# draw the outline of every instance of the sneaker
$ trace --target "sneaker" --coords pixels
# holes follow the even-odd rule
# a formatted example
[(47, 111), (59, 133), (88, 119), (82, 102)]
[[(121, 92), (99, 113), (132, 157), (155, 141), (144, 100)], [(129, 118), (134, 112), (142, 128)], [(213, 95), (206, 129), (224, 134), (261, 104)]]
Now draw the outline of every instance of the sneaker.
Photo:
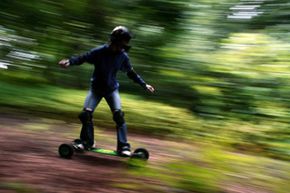
[(81, 139), (78, 139), (74, 140), (74, 142), (73, 146), (74, 146), (76, 150), (82, 151), (89, 150), (96, 148), (96, 144), (95, 143), (91, 146), (88, 146), (86, 142), (79, 140)]
[(120, 155), (126, 157), (130, 157), (132, 154), (130, 150), (122, 150), (120, 153)]
[(96, 149), (96, 144), (94, 142), (94, 144), (86, 149), (90, 150)]
[(125, 157), (130, 157), (132, 154), (129, 147), (127, 146), (122, 147), (121, 149), (117, 150), (118, 154), (119, 155)]
[(77, 143), (79, 144), (76, 143), (72, 145), (74, 146), (73, 147), (78, 151), (85, 151), (86, 150), (85, 146), (81, 143)]

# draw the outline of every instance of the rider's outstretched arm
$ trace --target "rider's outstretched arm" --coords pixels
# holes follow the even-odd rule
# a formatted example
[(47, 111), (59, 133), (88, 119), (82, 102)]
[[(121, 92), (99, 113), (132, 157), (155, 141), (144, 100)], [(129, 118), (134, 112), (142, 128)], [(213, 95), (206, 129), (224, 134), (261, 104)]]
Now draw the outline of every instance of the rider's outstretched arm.
[(135, 82), (139, 84), (141, 86), (146, 90), (153, 93), (155, 91), (154, 87), (150, 86), (152, 85), (146, 84), (146, 83), (141, 77), (141, 76), (137, 74), (135, 70), (132, 68), (130, 68), (132, 69), (127, 72), (127, 76)]
[(86, 53), (79, 56), (73, 56), (68, 59), (61, 59), (63, 60), (59, 61), (59, 65), (63, 68), (67, 68), (72, 65), (80, 65), (84, 63), (84, 62), (93, 63), (95, 59), (97, 56), (97, 50), (95, 49), (92, 50)]
[(136, 71), (132, 68), (130, 68), (132, 69), (127, 72), (127, 76), (131, 79), (136, 83), (137, 83), (144, 88), (146, 88), (146, 83), (141, 77), (141, 76), (136, 73)]
[(79, 56), (72, 56), (69, 60), (70, 65), (80, 65), (84, 63), (84, 62), (93, 63), (95, 61), (97, 50), (95, 49), (94, 49), (90, 50), (90, 51)]
[(145, 82), (141, 77), (141, 76), (136, 73), (136, 72), (133, 68), (130, 62), (128, 55), (125, 52), (125, 58), (122, 64), (121, 69), (122, 71), (127, 73), (127, 76), (135, 82), (137, 83), (146, 90), (152, 93), (155, 91), (154, 87), (153, 87)]

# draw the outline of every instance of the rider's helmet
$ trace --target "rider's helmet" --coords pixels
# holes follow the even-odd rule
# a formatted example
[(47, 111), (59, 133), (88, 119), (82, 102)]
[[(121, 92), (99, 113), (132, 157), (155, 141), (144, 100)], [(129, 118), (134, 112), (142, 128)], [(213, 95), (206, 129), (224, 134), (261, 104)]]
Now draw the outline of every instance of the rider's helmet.
[(126, 27), (122, 26), (119, 26), (115, 27), (112, 31), (110, 35), (110, 41), (113, 43), (118, 43), (124, 41), (129, 42), (132, 37), (131, 33), (129, 31)]

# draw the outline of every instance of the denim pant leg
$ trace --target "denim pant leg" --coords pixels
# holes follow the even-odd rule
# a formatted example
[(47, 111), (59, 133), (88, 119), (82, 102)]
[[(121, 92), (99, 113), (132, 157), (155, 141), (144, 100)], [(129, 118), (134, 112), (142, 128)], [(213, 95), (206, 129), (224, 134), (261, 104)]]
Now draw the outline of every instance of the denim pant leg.
[(101, 95), (98, 95), (91, 90), (89, 90), (84, 105), (84, 112), (86, 112), (87, 113), (81, 115), (84, 116), (90, 116), (84, 119), (80, 118), (82, 122), (82, 127), (80, 135), (80, 139), (84, 142), (89, 146), (92, 146), (94, 143), (94, 128), (93, 124), (92, 117), (93, 112), (99, 103), (101, 101), (102, 97)]
[[(116, 122), (117, 134), (117, 149), (119, 149), (125, 146), (131, 147), (130, 146), (130, 145), (127, 141), (127, 126), (125, 122), (122, 124), (117, 124)], [(117, 88), (116, 90), (109, 94), (110, 95), (105, 96), (105, 98), (108, 104), (109, 105), (112, 112), (113, 113), (119, 110), (121, 110), (121, 102), (119, 92)]]
[(84, 109), (90, 109), (93, 113), (95, 109), (100, 102), (103, 96), (100, 94), (98, 94), (94, 92), (90, 89), (86, 97), (84, 104)]

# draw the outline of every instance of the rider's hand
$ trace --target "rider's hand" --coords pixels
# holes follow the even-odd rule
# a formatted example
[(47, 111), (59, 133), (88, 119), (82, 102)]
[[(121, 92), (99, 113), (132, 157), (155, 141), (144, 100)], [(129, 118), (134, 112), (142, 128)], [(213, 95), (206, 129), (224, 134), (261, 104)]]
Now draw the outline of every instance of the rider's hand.
[(59, 65), (63, 68), (66, 68), (70, 66), (70, 63), (68, 59), (61, 59), (63, 60), (59, 61)]
[(153, 87), (150, 85), (146, 84), (146, 86), (145, 86), (147, 91), (151, 92), (152, 94), (155, 90), (154, 87)]

